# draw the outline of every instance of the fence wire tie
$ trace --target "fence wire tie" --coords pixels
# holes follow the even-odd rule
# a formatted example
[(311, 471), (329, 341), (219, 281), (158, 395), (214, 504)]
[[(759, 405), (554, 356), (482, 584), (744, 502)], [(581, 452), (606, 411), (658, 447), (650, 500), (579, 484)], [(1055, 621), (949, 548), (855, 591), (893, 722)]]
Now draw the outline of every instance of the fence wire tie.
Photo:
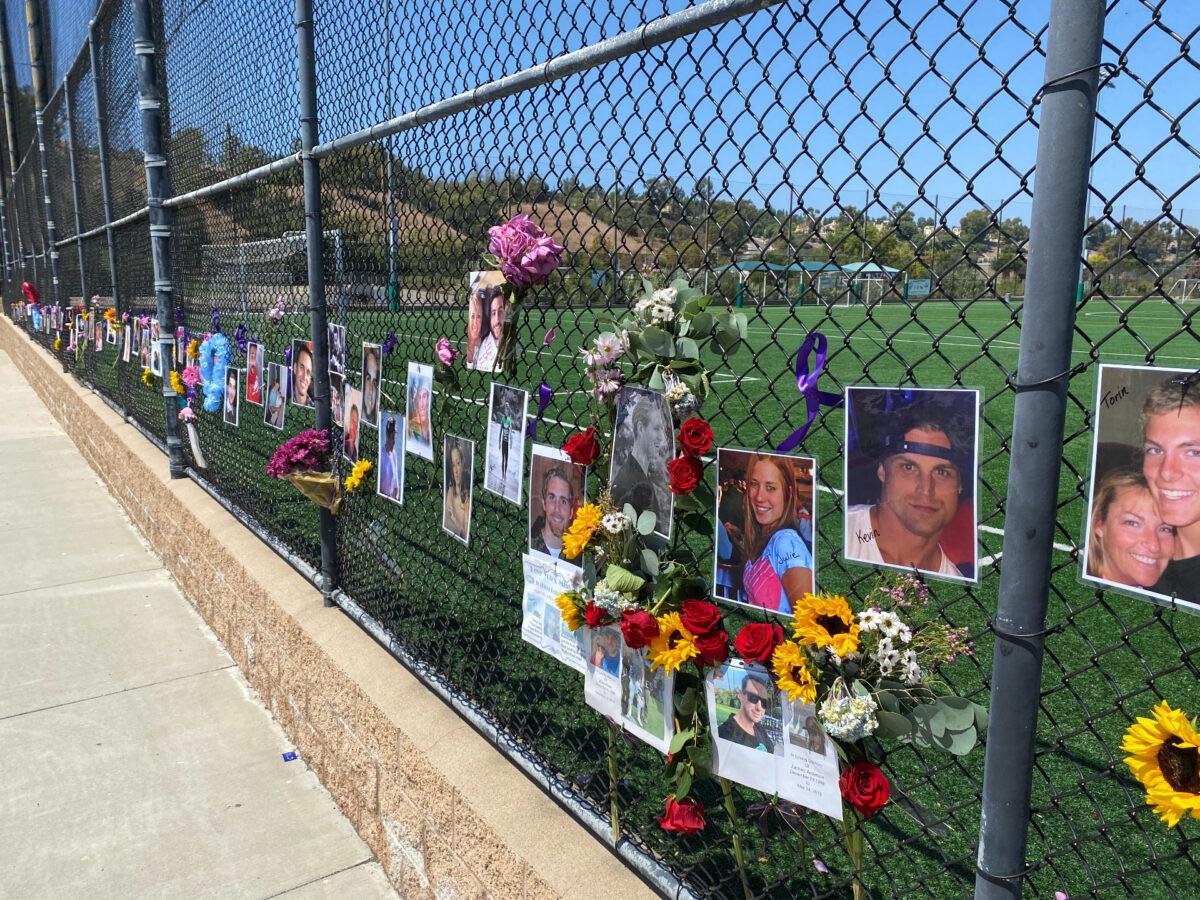
[(1055, 77), (1045, 82), (1034, 95), (1030, 105), (1036, 105), (1040, 104), (1047, 90), (1061, 85), (1081, 75), (1094, 70), (1098, 71), (1101, 78), (1110, 79), (1121, 72), (1121, 65), (1109, 62), (1103, 62), (1078, 69)]
[(1018, 393), (1024, 390), (1040, 387), (1070, 376), (1075, 373), (1077, 367), (1073, 365), (1066, 369), (1052, 376), (1032, 382), (1019, 382), (1015, 380), (1018, 373), (1014, 372), (1013, 375), (1006, 379), (1008, 384)]
[[(1007, 640), (1018, 640), (1049, 636), (1062, 633), (1065, 629), (1065, 623), (1059, 623), (1036, 632), (1022, 633), (1009, 632), (996, 626), (992, 617), (988, 617), (987, 626), (994, 634)], [(1004, 876), (1008, 877), (1018, 877), (1016, 876)]]

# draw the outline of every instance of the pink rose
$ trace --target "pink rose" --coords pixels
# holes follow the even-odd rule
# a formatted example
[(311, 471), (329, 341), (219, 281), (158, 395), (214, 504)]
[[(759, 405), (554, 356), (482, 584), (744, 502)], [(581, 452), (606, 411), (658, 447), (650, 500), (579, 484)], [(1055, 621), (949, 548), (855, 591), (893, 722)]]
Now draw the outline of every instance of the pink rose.
[(489, 228), (489, 251), (499, 259), (501, 270), (507, 282), (517, 289), (522, 289), (542, 281), (561, 264), (564, 249), (523, 213), (514, 217), (507, 223)]
[(446, 366), (452, 366), (460, 355), (460, 351), (452, 347), (447, 337), (441, 337), (436, 344), (436, 350), (439, 361)]

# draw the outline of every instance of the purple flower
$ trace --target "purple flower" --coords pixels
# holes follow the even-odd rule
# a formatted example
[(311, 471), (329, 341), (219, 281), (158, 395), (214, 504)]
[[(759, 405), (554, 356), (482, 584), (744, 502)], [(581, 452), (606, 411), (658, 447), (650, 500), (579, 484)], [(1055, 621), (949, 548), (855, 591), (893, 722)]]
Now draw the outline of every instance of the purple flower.
[(284, 361), (285, 365), (290, 367), (292, 362), (292, 348), (289, 343), (284, 350)]
[(237, 326), (234, 335), (234, 339), (240, 351), (244, 353), (246, 351), (248, 340), (248, 329), (244, 322)]
[(814, 857), (812, 861), (813, 866), (820, 874), (828, 875), (829, 871), (827, 866), (820, 858)]
[(398, 340), (394, 332), (389, 332), (381, 346), (381, 352), (385, 355), (390, 354), (398, 345)]
[(560, 265), (564, 249), (523, 213), (514, 217), (507, 223), (489, 228), (489, 252), (498, 258), (503, 275), (508, 283), (519, 290), (544, 281), (549, 274)]
[(556, 336), (556, 329), (552, 327), (544, 335), (542, 343), (543, 347), (547, 347), (551, 345)]
[(309, 429), (299, 433), (279, 446), (266, 467), (266, 474), (273, 478), (282, 478), (294, 472), (327, 470), (330, 445), (328, 434), (324, 430)]
[(448, 338), (443, 336), (436, 342), (436, 350), (438, 358), (441, 364), (448, 367), (453, 365), (460, 355), (460, 351), (452, 347)]

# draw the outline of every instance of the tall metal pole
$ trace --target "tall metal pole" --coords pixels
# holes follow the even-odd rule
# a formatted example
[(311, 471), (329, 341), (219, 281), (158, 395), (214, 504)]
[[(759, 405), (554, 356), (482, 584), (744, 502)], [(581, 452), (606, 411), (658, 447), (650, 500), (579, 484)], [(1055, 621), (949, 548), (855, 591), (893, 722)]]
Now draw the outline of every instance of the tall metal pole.
[[(57, 232), (51, 195), (45, 138), (44, 115), (47, 98), (45, 62), (43, 52), (41, 12), (38, 0), (26, 0), (25, 5), (35, 107), (36, 138), (38, 146), (46, 230), (45, 236), (47, 247), (51, 280), (51, 298), (63, 313), (59, 290)], [(67, 356), (60, 350), (58, 355), (65, 373), (67, 370)]]
[[(295, 17), (300, 87), (300, 113), (309, 303), (317, 429), (329, 431), (332, 425), (328, 368), (328, 343), (322, 226), (320, 204), (320, 176), (318, 160), (310, 154), (318, 139), (318, 125), (315, 62), (315, 44), (312, 0), (296, 0)], [(332, 595), (338, 581), (335, 520), (330, 511), (320, 507), (321, 588), (327, 606), (333, 606)]]
[(1047, 607), (1076, 301), (1076, 282), (1084, 221), (1106, 0), (1052, 0), (1033, 199), (1027, 286), (1022, 322), (998, 606), (993, 622), (995, 642), (975, 897), (979, 900), (1020, 897), (1023, 879)]
[(98, 160), (106, 239), (114, 307), (120, 312), (124, 311), (119, 285), (114, 232), (111, 224), (114, 220), (114, 216), (108, 159), (108, 133), (107, 114), (104, 101), (106, 88), (95, 38), (96, 20), (89, 22), (88, 41), (96, 115)]
[(159, 335), (159, 350), (163, 368), (162, 387), (170, 474), (173, 479), (186, 477), (178, 427), (179, 403), (166, 373), (173, 356), (175, 342), (171, 271), (171, 239), (173, 212), (162, 203), (171, 196), (171, 186), (164, 147), (162, 110), (164, 102), (159, 83), (155, 21), (150, 0), (133, 0), (135, 29), (134, 50), (137, 57), (139, 96), (147, 187), (147, 198)]
[(84, 303), (88, 299), (87, 279), (82, 240), (79, 236), (82, 232), (74, 123), (74, 107), (68, 77), (63, 80), (63, 102), (65, 106), (67, 121), (67, 139), (75, 231), (79, 270), (81, 298)]
[(15, 92), (17, 88), (13, 66), (5, 0), (0, 0), (0, 38), (2, 58), (0, 62), (0, 88), (3, 92), (3, 103), (9, 163), (9, 177), (14, 178), (19, 164), (16, 129), (16, 115)]

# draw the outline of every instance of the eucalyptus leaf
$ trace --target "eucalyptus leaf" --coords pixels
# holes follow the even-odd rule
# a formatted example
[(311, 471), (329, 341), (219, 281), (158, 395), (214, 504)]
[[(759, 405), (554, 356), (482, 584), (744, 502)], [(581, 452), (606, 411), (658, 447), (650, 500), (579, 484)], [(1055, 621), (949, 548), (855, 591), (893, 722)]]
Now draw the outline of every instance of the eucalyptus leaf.
[(641, 280), (644, 294), (648, 296), (652, 296), (655, 290), (653, 283), (647, 278), (643, 277)]
[(876, 699), (882, 709), (892, 713), (900, 713), (900, 705), (893, 693), (886, 691), (879, 691), (876, 695)]
[(670, 334), (664, 330), (650, 325), (641, 332), (641, 338), (644, 345), (649, 351), (660, 357), (672, 357), (675, 353), (674, 342)]
[(682, 337), (675, 341), (676, 353), (680, 356), (689, 359), (694, 360), (699, 358), (700, 352), (699, 346), (695, 340), (689, 337)]
[(611, 564), (606, 568), (605, 577), (611, 589), (618, 591), (630, 593), (637, 593), (645, 583), (645, 579), (615, 564)]
[(936, 704), (920, 704), (912, 709), (909, 716), (914, 725), (914, 733), (916, 741), (925, 746), (932, 746), (936, 738), (940, 737), (946, 733), (945, 721), (942, 709)]
[(874, 736), (880, 740), (891, 739), (906, 739), (912, 736), (912, 724), (907, 716), (881, 709), (875, 712), (878, 723)]
[(987, 708), (977, 704), (971, 704), (974, 706), (975, 722), (975, 728), (980, 735), (986, 735), (989, 721)]
[(933, 745), (958, 756), (965, 756), (974, 748), (977, 742), (977, 733), (973, 726), (963, 731), (952, 732), (948, 731), (939, 736), (935, 737)]
[(943, 716), (945, 720), (946, 729), (950, 731), (961, 731), (974, 726), (975, 717), (974, 704), (964, 698), (953, 696), (939, 698), (937, 702), (942, 709)]
[(665, 389), (665, 384), (663, 378), (661, 366), (655, 365), (649, 378), (648, 387), (652, 390), (661, 391)]
[(714, 325), (714, 318), (709, 312), (699, 312), (691, 321), (691, 329), (694, 334), (700, 337), (706, 337), (711, 332)]
[(853, 694), (858, 697), (863, 698), (869, 697), (871, 693), (868, 687), (859, 680), (857, 679), (851, 682), (850, 687)]
[(638, 517), (638, 513), (630, 503), (624, 503), (623, 512), (627, 519), (632, 523), (637, 521)]
[(685, 729), (676, 733), (672, 739), (669, 748), (670, 754), (675, 754), (679, 752), (687, 742), (695, 736), (694, 730), (690, 729)]
[(645, 510), (639, 514), (636, 520), (636, 529), (639, 534), (648, 535), (654, 531), (657, 523), (656, 513), (652, 510)]
[(659, 559), (657, 555), (654, 551), (647, 548), (642, 550), (641, 555), (641, 563), (644, 571), (652, 577), (657, 576), (659, 572)]

